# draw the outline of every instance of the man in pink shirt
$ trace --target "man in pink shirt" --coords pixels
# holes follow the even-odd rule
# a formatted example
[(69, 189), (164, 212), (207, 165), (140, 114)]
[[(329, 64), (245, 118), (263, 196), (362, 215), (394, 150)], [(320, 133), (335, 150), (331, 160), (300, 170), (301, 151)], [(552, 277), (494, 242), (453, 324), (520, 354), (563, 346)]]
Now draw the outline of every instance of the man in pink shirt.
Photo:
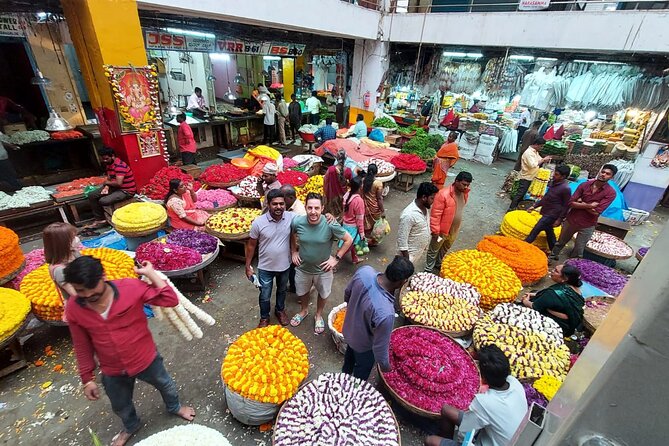
[(95, 380), (96, 357), (101, 370), (101, 380), (114, 412), (122, 420), (124, 428), (112, 440), (112, 446), (123, 446), (142, 427), (132, 400), (135, 381), (139, 379), (150, 384), (159, 390), (169, 412), (190, 421), (195, 418), (194, 408), (180, 405), (175, 383), (166, 371), (153, 339), (143, 310), (144, 304), (169, 307), (178, 306), (178, 298), (173, 289), (157, 275), (150, 262), (144, 262), (143, 268), (135, 268), (136, 273), (149, 279), (150, 285), (138, 279), (105, 280), (101, 261), (89, 256), (82, 256), (70, 263), (64, 270), (65, 281), (73, 286), (75, 293), (65, 311), (75, 350), (79, 372), (86, 398), (92, 401), (99, 400), (100, 392)]
[(179, 126), (177, 134), (178, 143), (183, 165), (196, 164), (195, 155), (197, 148), (192, 129), (186, 121), (187, 118), (185, 114), (179, 114), (176, 118), (177, 122), (179, 122)]

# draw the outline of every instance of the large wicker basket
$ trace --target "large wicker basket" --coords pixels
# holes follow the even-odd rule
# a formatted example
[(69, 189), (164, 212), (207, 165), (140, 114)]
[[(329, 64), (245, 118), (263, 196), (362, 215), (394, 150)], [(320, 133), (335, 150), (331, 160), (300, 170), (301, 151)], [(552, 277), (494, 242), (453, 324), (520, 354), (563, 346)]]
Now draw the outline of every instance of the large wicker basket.
[(611, 307), (615, 302), (614, 298), (606, 296), (600, 296), (598, 297), (592, 297), (585, 300), (587, 301), (593, 301), (605, 304), (607, 304), (599, 309), (586, 306), (584, 311), (583, 324), (584, 328), (588, 333), (593, 334), (605, 319)]
[(345, 302), (333, 308), (330, 312), (327, 319), (328, 327), (330, 331), (332, 338), (337, 349), (341, 354), (345, 354), (347, 347), (347, 343), (345, 342), (343, 334), (339, 332), (335, 329), (333, 325), (336, 315), (341, 311), (347, 308), (347, 303)]
[(11, 281), (18, 276), (20, 272), (24, 269), (25, 265), (25, 259), (24, 259), (18, 268), (12, 272), (1, 278), (0, 279), (0, 285), (4, 285), (6, 283)]
[(206, 233), (207, 233), (224, 241), (235, 241), (244, 240), (249, 238), (250, 231), (242, 233), (237, 234), (225, 233), (216, 231), (206, 226)]
[(225, 183), (211, 182), (207, 182), (203, 183), (205, 184), (211, 189), (224, 189), (230, 187), (236, 186), (242, 181), (240, 180), (236, 181), (228, 182)]

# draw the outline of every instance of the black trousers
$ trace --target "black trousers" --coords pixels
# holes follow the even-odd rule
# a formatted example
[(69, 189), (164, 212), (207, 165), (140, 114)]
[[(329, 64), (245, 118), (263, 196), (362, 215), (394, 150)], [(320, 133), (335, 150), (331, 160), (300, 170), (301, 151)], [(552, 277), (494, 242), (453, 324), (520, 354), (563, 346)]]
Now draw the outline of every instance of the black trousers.
[(518, 187), (516, 194), (513, 198), (510, 206), (508, 212), (516, 209), (520, 201), (522, 201), (529, 188), (531, 184), (531, 180), (526, 180), (520, 179)]
[(274, 125), (270, 125), (264, 124), (264, 132), (263, 143), (267, 145), (271, 145), (274, 140)]
[(183, 165), (187, 165), (196, 164), (196, 158), (195, 153), (189, 152), (181, 152), (181, 157)]

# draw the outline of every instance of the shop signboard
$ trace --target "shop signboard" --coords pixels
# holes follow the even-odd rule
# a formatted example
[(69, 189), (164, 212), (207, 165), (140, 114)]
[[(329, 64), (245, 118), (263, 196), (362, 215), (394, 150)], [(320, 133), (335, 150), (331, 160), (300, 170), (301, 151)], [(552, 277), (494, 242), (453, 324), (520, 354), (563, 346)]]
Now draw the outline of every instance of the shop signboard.
[(518, 9), (521, 11), (530, 11), (543, 10), (547, 9), (550, 5), (550, 0), (520, 0)]
[(272, 56), (295, 57), (303, 55), (305, 49), (305, 45), (299, 44), (288, 44), (273, 42), (263, 42), (240, 40), (229, 40), (217, 40), (217, 50), (221, 52), (235, 54), (265, 55)]
[(211, 38), (205, 37), (192, 36), (175, 34), (157, 31), (146, 31), (145, 34), (146, 49), (187, 51), (200, 52), (211, 52), (215, 50), (215, 40)]
[(0, 17), (0, 36), (21, 37), (25, 37), (25, 29), (27, 28), (27, 24), (25, 20), (21, 17), (14, 15), (1, 14)]

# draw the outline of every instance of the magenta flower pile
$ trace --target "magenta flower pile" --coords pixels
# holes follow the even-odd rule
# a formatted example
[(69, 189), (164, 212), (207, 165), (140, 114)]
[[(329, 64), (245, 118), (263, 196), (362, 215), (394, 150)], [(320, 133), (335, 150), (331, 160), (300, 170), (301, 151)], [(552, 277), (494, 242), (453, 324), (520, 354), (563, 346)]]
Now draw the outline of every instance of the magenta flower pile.
[(163, 271), (171, 271), (184, 269), (202, 262), (202, 255), (194, 249), (170, 243), (164, 243), (153, 241), (139, 245), (136, 251), (136, 260), (140, 262), (150, 261), (156, 270)]
[(394, 330), (391, 336), (390, 351), (391, 371), (383, 374), (388, 385), (401, 397), (409, 403), (431, 413), (439, 414), (443, 404), (449, 404), (461, 410), (466, 410), (480, 387), (480, 376), (474, 361), (466, 351), (449, 337), (437, 331), (418, 326), (408, 326)]

